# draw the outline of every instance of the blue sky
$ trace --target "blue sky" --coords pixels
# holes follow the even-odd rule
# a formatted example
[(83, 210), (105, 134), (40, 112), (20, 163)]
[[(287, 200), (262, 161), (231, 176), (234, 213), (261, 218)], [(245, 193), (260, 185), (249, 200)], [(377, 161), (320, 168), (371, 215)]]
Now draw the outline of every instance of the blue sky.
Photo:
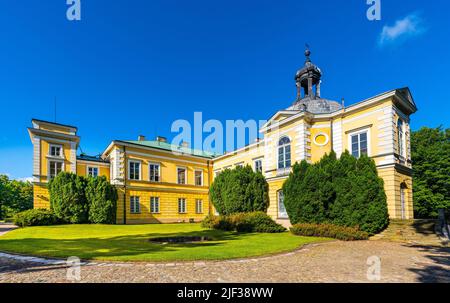
[(311, 47), (313, 61), (324, 71), (322, 96), (339, 101), (344, 96), (347, 105), (391, 89), (410, 86), (420, 111), (412, 117), (414, 130), (424, 126), (449, 126), (448, 103), (450, 99), (449, 83), (450, 26), (447, 13), (450, 8), (448, 1), (433, 1), (433, 5), (427, 5), (422, 1), (381, 0), (381, 21), (368, 21), (366, 0), (270, 1), (236, 0), (192, 1), (154, 0), (82, 0), (82, 21), (70, 22), (66, 19), (66, 0), (40, 1), (3, 0), (0, 4), (0, 32), (1, 36), (0, 59), (0, 173), (8, 173), (12, 179), (32, 176), (32, 146), (26, 130), (32, 117), (54, 121), (54, 99), (57, 99), (57, 122), (78, 126), (82, 149), (89, 154), (98, 154), (114, 139), (135, 139), (140, 133), (152, 138), (157, 134), (172, 138), (170, 128), (173, 121), (179, 119), (192, 120), (194, 111), (202, 111), (204, 119), (267, 119), (278, 110), (288, 107), (295, 98), (294, 74), (304, 61), (304, 45), (306, 41)]

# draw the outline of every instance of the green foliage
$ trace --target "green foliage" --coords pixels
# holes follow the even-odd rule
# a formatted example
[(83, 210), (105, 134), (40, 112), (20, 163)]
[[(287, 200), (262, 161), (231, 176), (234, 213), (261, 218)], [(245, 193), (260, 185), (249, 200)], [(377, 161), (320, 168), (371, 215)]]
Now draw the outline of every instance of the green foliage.
[(6, 175), (0, 175), (0, 219), (8, 218), (13, 217), (17, 213), (29, 209), (33, 208), (33, 185), (29, 182), (25, 182), (14, 180), (10, 180)]
[(437, 128), (427, 128), (425, 127), (411, 134), (411, 149), (413, 165), (413, 192), (415, 217), (420, 218), (433, 218), (437, 217), (437, 211), (441, 208), (450, 210), (450, 129), (443, 130), (441, 127)]
[(202, 227), (207, 228), (220, 230), (227, 231), (232, 231), (252, 233), (278, 233), (286, 231), (284, 227), (278, 224), (269, 217), (266, 213), (262, 212), (252, 212), (248, 213), (236, 213), (231, 215), (215, 216), (209, 216), (205, 218), (202, 222)]
[(85, 190), (87, 182), (85, 178), (71, 173), (62, 172), (50, 181), (49, 188), (51, 207), (57, 217), (66, 222), (75, 224), (86, 223), (88, 222), (88, 204), (85, 195)]
[(366, 240), (369, 238), (369, 233), (362, 231), (357, 228), (340, 226), (329, 224), (315, 224), (303, 223), (301, 224), (297, 224), (291, 227), (290, 230), (293, 234), (300, 236), (309, 236), (322, 237), (333, 238), (345, 241)]
[(13, 220), (14, 224), (20, 227), (35, 226), (46, 226), (51, 225), (58, 224), (58, 219), (55, 215), (51, 210), (43, 209), (31, 209), (15, 214)]
[(108, 180), (103, 176), (92, 178), (93, 177), (88, 178), (86, 189), (85, 188), (86, 197), (89, 207), (89, 211), (88, 215), (90, 223), (101, 224), (114, 224), (116, 221), (116, 213), (117, 205), (116, 205), (118, 197), (116, 188), (108, 182)]
[(250, 166), (245, 167), (238, 167), (232, 170), (225, 170), (216, 177), (210, 188), (210, 197), (213, 204), (218, 212), (223, 215), (227, 215), (235, 213), (245, 212), (260, 211), (265, 212), (269, 206), (268, 185), (263, 175), (259, 172), (255, 173)]
[(284, 201), (290, 220), (293, 224), (302, 223), (331, 223), (342, 226), (357, 227), (371, 234), (376, 234), (388, 225), (388, 213), (385, 193), (382, 179), (378, 177), (374, 161), (366, 156), (356, 159), (346, 151), (338, 160), (334, 151), (332, 153), (323, 157), (318, 163), (311, 165), (304, 161), (294, 165), (292, 173), (283, 185)]

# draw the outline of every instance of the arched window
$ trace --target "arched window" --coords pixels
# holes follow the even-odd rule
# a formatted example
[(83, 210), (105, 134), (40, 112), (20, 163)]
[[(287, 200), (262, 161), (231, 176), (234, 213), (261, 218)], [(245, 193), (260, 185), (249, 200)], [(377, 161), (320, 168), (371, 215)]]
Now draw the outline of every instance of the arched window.
[(291, 143), (290, 139), (288, 137), (284, 137), (279, 140), (278, 149), (278, 169), (283, 169), (290, 168), (291, 166), (291, 147), (290, 143)]
[(404, 130), (403, 121), (400, 119), (399, 119), (397, 124), (398, 136), (398, 152), (401, 157), (403, 157), (405, 156), (404, 141)]

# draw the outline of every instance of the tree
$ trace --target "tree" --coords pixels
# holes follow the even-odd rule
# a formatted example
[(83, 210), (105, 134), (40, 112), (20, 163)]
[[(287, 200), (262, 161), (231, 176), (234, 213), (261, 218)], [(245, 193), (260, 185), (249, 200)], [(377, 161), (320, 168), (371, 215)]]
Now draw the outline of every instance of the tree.
[(381, 231), (388, 224), (388, 213), (385, 193), (382, 179), (378, 177), (375, 162), (367, 156), (363, 156), (357, 160), (346, 151), (338, 161), (334, 152), (325, 156), (317, 163), (311, 165), (304, 161), (294, 165), (293, 171), (282, 187), (285, 198), (284, 203), (292, 224), (303, 223), (332, 223), (338, 225), (356, 227), (371, 234)]
[(268, 184), (263, 175), (259, 172), (254, 172), (250, 166), (238, 167), (232, 170), (225, 170), (216, 177), (210, 188), (210, 198), (214, 206), (219, 213), (223, 215), (227, 215), (237, 213), (257, 211), (266, 211), (269, 205), (268, 188)]
[(30, 182), (26, 182), (14, 180), (10, 180), (6, 175), (0, 175), (0, 218), (6, 218), (13, 217), (17, 213), (33, 208), (33, 187)]
[(413, 165), (413, 186), (414, 196), (413, 194), (415, 216), (418, 218), (433, 218), (437, 217), (437, 210), (442, 208), (450, 211), (450, 129), (443, 130), (443, 127), (433, 128), (429, 128), (425, 127), (411, 134), (411, 149)]
[(50, 201), (51, 207), (57, 217), (65, 222), (76, 224), (84, 223), (88, 223), (88, 206), (85, 195), (86, 182), (86, 178), (70, 173), (62, 172), (50, 181), (49, 185)]
[[(384, 191), (384, 180), (378, 177), (376, 166), (373, 160), (366, 156), (361, 156), (353, 166), (354, 170), (345, 168), (345, 164), (340, 167), (347, 171), (346, 175), (337, 179), (335, 185), (336, 195), (336, 199), (330, 212), (330, 220), (335, 224), (345, 226), (359, 226), (360, 229), (370, 234), (374, 234), (382, 230), (388, 225), (389, 221), (386, 195)], [(343, 157), (352, 157), (348, 154)], [(344, 158), (347, 163), (353, 163), (348, 161)]]
[(116, 188), (108, 182), (108, 180), (103, 176), (99, 177), (92, 177), (88, 178), (87, 184), (85, 192), (87, 201), (89, 206), (89, 222), (97, 224), (114, 224), (116, 221), (116, 217), (117, 201), (118, 197)]

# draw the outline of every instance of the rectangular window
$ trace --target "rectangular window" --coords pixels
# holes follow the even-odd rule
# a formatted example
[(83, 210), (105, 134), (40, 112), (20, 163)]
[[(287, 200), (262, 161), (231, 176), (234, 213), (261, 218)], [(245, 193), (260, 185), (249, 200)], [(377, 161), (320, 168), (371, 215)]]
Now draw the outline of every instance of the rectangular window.
[(186, 168), (177, 168), (178, 184), (186, 184), (186, 172), (187, 174)]
[(255, 172), (261, 172), (261, 174), (263, 170), (262, 169), (262, 160), (255, 160), (254, 162), (254, 166)]
[(135, 214), (140, 213), (140, 197), (136, 196), (131, 196), (130, 199), (130, 213)]
[(49, 175), (50, 179), (51, 179), (57, 176), (62, 170), (63, 163), (59, 161), (49, 161)]
[(366, 132), (362, 132), (362, 133), (351, 135), (351, 152), (354, 157), (358, 158), (363, 155), (368, 155), (368, 133)]
[(197, 199), (196, 202), (196, 213), (198, 214), (202, 214), (203, 212), (203, 201), (201, 199)]
[(179, 198), (178, 201), (178, 212), (181, 214), (185, 214), (187, 212), (186, 209), (186, 199), (184, 198)]
[(88, 167), (88, 176), (93, 177), (98, 177), (98, 169), (99, 171), (98, 167)]
[(160, 208), (159, 197), (151, 197), (150, 200), (150, 212), (154, 214), (156, 214), (160, 213)]
[(151, 182), (160, 182), (160, 166), (161, 165), (157, 164), (150, 163), (149, 166), (149, 177)]
[(198, 186), (202, 186), (203, 184), (203, 171), (199, 170), (195, 171), (195, 185)]
[(132, 180), (140, 180), (140, 169), (141, 163), (137, 161), (129, 161), (129, 179)]
[(50, 150), (49, 155), (55, 157), (62, 157), (62, 146), (60, 145), (50, 145)]

